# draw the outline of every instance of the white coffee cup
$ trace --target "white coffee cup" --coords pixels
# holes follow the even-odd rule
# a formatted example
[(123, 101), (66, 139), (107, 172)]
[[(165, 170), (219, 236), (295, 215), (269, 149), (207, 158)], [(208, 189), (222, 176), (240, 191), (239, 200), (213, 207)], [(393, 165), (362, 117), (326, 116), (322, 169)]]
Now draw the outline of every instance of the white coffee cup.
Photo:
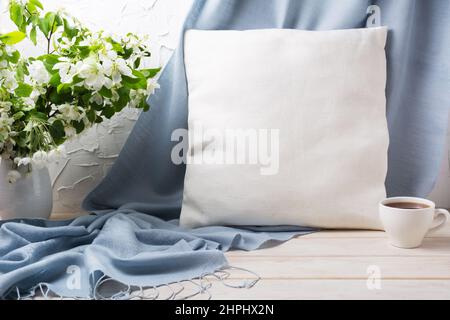
[[(420, 246), (426, 234), (436, 231), (444, 227), (446, 222), (450, 219), (450, 214), (446, 209), (435, 209), (435, 203), (429, 200), (415, 197), (392, 197), (381, 201), (379, 205), (379, 215), (390, 242), (394, 246), (402, 248), (414, 248)], [(414, 206), (409, 204), (415, 204)]]

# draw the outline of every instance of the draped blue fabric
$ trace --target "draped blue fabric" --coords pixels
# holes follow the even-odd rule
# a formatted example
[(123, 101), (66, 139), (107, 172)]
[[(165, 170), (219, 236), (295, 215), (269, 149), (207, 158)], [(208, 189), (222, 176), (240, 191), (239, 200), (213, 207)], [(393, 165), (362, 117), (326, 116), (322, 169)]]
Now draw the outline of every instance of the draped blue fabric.
[[(149, 101), (152, 110), (141, 115), (115, 164), (108, 175), (84, 201), (84, 208), (97, 214), (63, 222), (39, 221), (5, 221), (0, 226), (0, 296), (23, 294), (39, 284), (47, 284), (50, 289), (61, 295), (89, 297), (101, 276), (105, 275), (124, 283), (142, 286), (155, 286), (192, 278), (228, 266), (222, 251), (234, 248), (252, 250), (272, 240), (283, 241), (311, 230), (299, 227), (282, 227), (241, 229), (222, 227), (210, 227), (188, 230), (178, 229), (177, 220), (181, 206), (185, 166), (173, 164), (170, 158), (172, 147), (179, 142), (170, 140), (174, 129), (187, 127), (187, 90), (184, 66), (183, 51), (178, 49), (160, 77), (161, 88)], [(388, 60), (387, 111), (390, 135), (389, 164), (386, 186), (389, 195), (403, 195), (426, 196), (432, 188), (437, 176), (444, 144), (450, 100), (450, 1), (441, 0), (196, 0), (182, 29), (233, 29), (290, 28), (314, 30), (357, 28), (365, 27), (368, 15), (377, 12), (376, 20), (389, 28), (387, 51)], [(184, 45), (181, 37), (179, 49)]]

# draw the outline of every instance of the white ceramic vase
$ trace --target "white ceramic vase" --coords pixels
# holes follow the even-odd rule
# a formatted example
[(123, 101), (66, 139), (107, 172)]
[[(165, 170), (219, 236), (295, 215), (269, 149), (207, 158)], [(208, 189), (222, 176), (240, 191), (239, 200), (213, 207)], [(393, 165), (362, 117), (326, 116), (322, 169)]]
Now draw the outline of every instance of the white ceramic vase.
[(12, 166), (11, 160), (0, 160), (0, 220), (23, 218), (49, 218), (52, 210), (52, 187), (48, 169), (46, 167), (41, 169), (33, 168), (30, 173), (24, 166), (20, 171), (21, 177), (14, 183), (10, 183), (7, 176)]

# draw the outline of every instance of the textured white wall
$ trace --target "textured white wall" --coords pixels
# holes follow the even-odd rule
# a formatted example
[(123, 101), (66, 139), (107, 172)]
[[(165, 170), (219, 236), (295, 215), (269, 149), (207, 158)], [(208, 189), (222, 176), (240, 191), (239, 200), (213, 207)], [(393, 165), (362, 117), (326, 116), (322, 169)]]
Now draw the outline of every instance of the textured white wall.
[[(45, 0), (41, 0), (47, 9), (63, 8), (93, 29), (102, 29), (120, 34), (131, 32), (150, 35), (153, 55), (149, 62), (151, 66), (164, 66), (178, 42), (181, 25), (187, 12), (193, 0)], [(125, 110), (120, 114), (112, 119), (92, 128), (85, 134), (66, 144), (69, 155), (67, 160), (51, 168), (54, 192), (54, 212), (81, 212), (80, 203), (86, 193), (96, 185), (111, 167), (139, 114), (134, 110)], [(443, 163), (440, 178), (431, 197), (443, 206), (450, 207), (450, 155), (447, 149)], [(5, 29), (14, 28), (8, 21), (5, 10), (6, 0), (0, 0), (2, 11), (0, 15), (0, 28)], [(36, 49), (25, 43), (21, 44), (27, 52), (32, 53), (43, 52), (43, 47)]]

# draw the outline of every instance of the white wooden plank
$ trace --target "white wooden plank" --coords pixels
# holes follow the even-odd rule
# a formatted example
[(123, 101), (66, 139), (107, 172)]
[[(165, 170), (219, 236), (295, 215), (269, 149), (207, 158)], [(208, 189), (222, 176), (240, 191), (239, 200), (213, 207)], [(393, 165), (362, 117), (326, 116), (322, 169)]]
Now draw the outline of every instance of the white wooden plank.
[(248, 252), (240, 251), (232, 251), (228, 254), (231, 256), (243, 255), (250, 256), (288, 256), (311, 257), (326, 257), (349, 256), (373, 257), (376, 256), (450, 256), (450, 238), (429, 238), (425, 239), (421, 247), (413, 249), (402, 249), (391, 246), (385, 238), (334, 238), (330, 239), (324, 238), (311, 238), (299, 237), (273, 247)]
[[(308, 238), (385, 238), (386, 236), (385, 231), (360, 230), (322, 230), (322, 231), (309, 234), (301, 237)], [(450, 237), (450, 223), (447, 223), (444, 228), (436, 232), (432, 233), (426, 235), (427, 238), (444, 237)]]
[(255, 287), (249, 289), (237, 289), (229, 288), (219, 283), (215, 283), (209, 291), (214, 299), (257, 299), (262, 300), (295, 299), (303, 300), (314, 299), (354, 299), (358, 300), (365, 299), (416, 299), (420, 300), (427, 299), (450, 299), (450, 281), (436, 280), (381, 280), (381, 289), (368, 289), (367, 280), (306, 280), (288, 279), (284, 280), (274, 279), (261, 280)]
[[(420, 300), (429, 299), (446, 300), (450, 299), (450, 280), (382, 280), (377, 283), (366, 280), (336, 280), (324, 279), (320, 280), (298, 279), (262, 279), (250, 288), (232, 288), (217, 280), (211, 279), (203, 282), (204, 287), (209, 287), (207, 291), (191, 298), (195, 300), (207, 299), (210, 295), (212, 299), (237, 300), (251, 299), (262, 300), (286, 300), (296, 299), (301, 300), (344, 299), (393, 299), (410, 300), (415, 299)], [(177, 292), (176, 299), (181, 299), (199, 292), (199, 287), (190, 282), (184, 282), (180, 284), (173, 284), (169, 286), (162, 286), (158, 288), (158, 299), (166, 299), (171, 298), (173, 294)], [(155, 296), (156, 290), (147, 288), (144, 293), (147, 297)], [(242, 280), (235, 282), (226, 280), (225, 284), (243, 284)], [(103, 293), (107, 292), (109, 288), (104, 288)]]
[[(345, 300), (349, 299), (360, 300), (397, 299), (402, 300), (426, 300), (430, 299), (441, 300), (450, 300), (450, 280), (381, 280), (378, 286), (374, 286), (373, 282), (369, 282), (369, 287), (367, 280), (333, 280), (263, 279), (251, 288), (231, 288), (218, 281), (212, 280), (208, 283), (212, 286), (206, 291), (191, 299), (200, 300), (209, 298), (225, 300), (248, 300), (252, 299), (259, 300)], [(177, 299), (192, 295), (199, 292), (199, 287), (184, 281), (183, 286), (177, 285), (166, 286), (158, 288), (158, 294), (157, 299), (170, 299), (175, 291)], [(143, 292), (146, 297), (154, 297), (156, 292), (154, 289), (148, 289)], [(102, 288), (103, 297), (108, 297), (108, 288)], [(44, 299), (38, 291), (35, 300)], [(61, 299), (50, 294), (49, 299)], [(135, 294), (143, 294), (136, 290)], [(112, 289), (112, 293), (117, 292)]]
[[(302, 236), (308, 238), (385, 238), (386, 236), (385, 231), (377, 231), (355, 230), (322, 230), (324, 231), (317, 232)], [(446, 237), (450, 237), (450, 223), (444, 228), (434, 233), (427, 234), (426, 236), (427, 238)]]
[[(241, 255), (243, 256), (229, 256), (229, 261), (230, 265), (247, 269), (255, 272), (265, 279), (366, 279), (371, 269), (376, 267), (383, 279), (446, 279), (450, 280), (450, 257), (313, 257), (309, 258), (299, 257), (258, 257)], [(230, 278), (237, 279), (250, 278), (249, 273), (233, 269), (230, 273)]]

